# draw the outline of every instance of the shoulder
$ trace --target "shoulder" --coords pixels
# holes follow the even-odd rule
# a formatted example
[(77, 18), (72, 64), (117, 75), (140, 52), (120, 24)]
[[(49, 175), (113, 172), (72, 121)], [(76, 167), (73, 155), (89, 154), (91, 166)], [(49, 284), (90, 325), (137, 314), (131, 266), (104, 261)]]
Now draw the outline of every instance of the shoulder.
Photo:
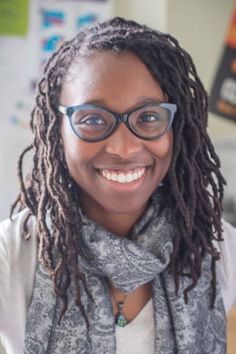
[(24, 252), (24, 248), (28, 248), (34, 244), (35, 244), (35, 225), (36, 221), (34, 216), (31, 216), (28, 221), (27, 224), (31, 237), (29, 241), (24, 240), (22, 236), (23, 226), (24, 222), (29, 214), (29, 209), (25, 209), (13, 216), (12, 220), (8, 218), (0, 223), (0, 256), (4, 254), (9, 258), (15, 259), (21, 256), (21, 252), (25, 253)]
[(219, 250), (223, 264), (228, 263), (230, 263), (229, 260), (233, 258), (236, 253), (236, 228), (224, 220), (222, 220), (223, 236), (223, 241), (218, 243), (217, 246)]
[(235, 260), (236, 250), (236, 228), (231, 225), (224, 220), (222, 221), (223, 233), (223, 241), (216, 244), (216, 246), (220, 253), (220, 259), (217, 263), (216, 268), (217, 266), (217, 275), (220, 285), (222, 292), (223, 298), (227, 312), (231, 308), (233, 304), (236, 304), (236, 264)]
[(7, 219), (0, 223), (0, 263), (1, 269), (4, 269), (4, 265), (8, 270), (8, 272), (14, 271), (18, 272), (24, 265), (27, 266), (27, 262), (32, 261), (36, 256), (36, 234), (35, 232), (36, 218), (33, 216), (30, 217), (27, 223), (30, 235), (30, 240), (25, 240), (22, 236), (23, 226), (24, 222), (29, 214), (29, 209), (24, 209), (13, 217), (12, 220)]
[[(28, 208), (26, 208), (21, 211), (12, 217), (12, 219), (9, 218), (5, 220), (0, 222), (0, 234), (1, 240), (4, 238), (9, 239), (10, 241), (17, 237), (22, 233), (23, 225), (23, 224), (30, 212)], [(31, 225), (36, 223), (35, 222), (35, 218), (33, 215), (29, 220), (28, 224), (31, 230)]]
[(31, 236), (29, 240), (25, 240), (22, 236), (23, 224), (29, 214), (29, 209), (24, 209), (13, 217), (12, 220), (8, 219), (0, 223), (0, 305), (0, 328), (5, 313), (5, 319), (9, 318), (9, 312), (13, 307), (17, 310), (17, 306), (25, 307), (29, 300), (30, 299), (36, 264), (37, 256), (37, 243), (35, 229), (36, 220), (34, 216), (30, 217), (27, 224)]

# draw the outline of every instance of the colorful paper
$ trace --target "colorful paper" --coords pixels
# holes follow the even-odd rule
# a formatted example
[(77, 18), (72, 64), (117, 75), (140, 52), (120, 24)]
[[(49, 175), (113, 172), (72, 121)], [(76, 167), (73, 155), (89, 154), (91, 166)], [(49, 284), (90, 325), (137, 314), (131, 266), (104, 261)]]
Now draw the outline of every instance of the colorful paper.
[(91, 12), (78, 16), (77, 21), (77, 29), (78, 31), (81, 27), (88, 26), (96, 22), (97, 20), (97, 15), (94, 13), (90, 13)]
[(44, 28), (48, 28), (54, 26), (62, 26), (64, 23), (64, 12), (60, 11), (46, 10), (42, 10), (42, 27)]
[(26, 36), (28, 30), (29, 4), (28, 0), (0, 0), (0, 35)]

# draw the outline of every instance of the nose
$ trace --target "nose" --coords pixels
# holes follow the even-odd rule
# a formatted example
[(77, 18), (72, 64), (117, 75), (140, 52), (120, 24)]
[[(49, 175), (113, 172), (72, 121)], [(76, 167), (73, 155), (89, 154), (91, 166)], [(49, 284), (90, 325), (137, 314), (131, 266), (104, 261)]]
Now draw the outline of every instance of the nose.
[(107, 153), (118, 156), (123, 159), (126, 160), (131, 158), (136, 155), (142, 150), (143, 146), (143, 140), (133, 134), (123, 122), (122, 122), (111, 136), (107, 139), (106, 150)]

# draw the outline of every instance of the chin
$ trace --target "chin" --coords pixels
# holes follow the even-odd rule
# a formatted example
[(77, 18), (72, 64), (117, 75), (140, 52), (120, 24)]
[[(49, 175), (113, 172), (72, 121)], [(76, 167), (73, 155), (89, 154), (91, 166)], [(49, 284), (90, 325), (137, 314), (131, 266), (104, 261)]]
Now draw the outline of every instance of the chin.
[(146, 208), (146, 207), (148, 203), (148, 199), (145, 203), (142, 199), (142, 202), (140, 203), (139, 204), (136, 200), (134, 201), (119, 202), (115, 205), (111, 205), (111, 204), (104, 206), (103, 207), (106, 211), (107, 212), (111, 214), (122, 215), (136, 214), (138, 213), (141, 215)]

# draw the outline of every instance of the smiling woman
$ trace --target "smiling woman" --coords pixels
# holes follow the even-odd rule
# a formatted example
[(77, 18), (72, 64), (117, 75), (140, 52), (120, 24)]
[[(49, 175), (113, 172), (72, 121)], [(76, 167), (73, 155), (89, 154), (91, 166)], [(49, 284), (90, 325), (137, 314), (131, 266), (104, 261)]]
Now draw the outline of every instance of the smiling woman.
[[(68, 119), (63, 119), (61, 128), (66, 161), (71, 175), (79, 187), (80, 203), (81, 208), (89, 217), (117, 235), (125, 236), (144, 211), (152, 194), (161, 182), (168, 171), (172, 155), (173, 135), (169, 123), (169, 117), (164, 108), (160, 109), (160, 103), (165, 101), (164, 93), (143, 62), (131, 52), (114, 53), (109, 51), (103, 51), (73, 64), (68, 74), (71, 79), (63, 85), (60, 101), (64, 106), (72, 106), (76, 104), (93, 104), (94, 112), (89, 111), (87, 117), (103, 117), (103, 129), (99, 127), (98, 133), (96, 123), (89, 126), (89, 138), (87, 138), (88, 122), (84, 124), (77, 120), (78, 114), (73, 121), (73, 131)], [(100, 112), (101, 106), (116, 112), (132, 111), (128, 121), (135, 133), (122, 124), (116, 127), (113, 132), (108, 128), (110, 132), (108, 137), (103, 131), (112, 117), (105, 111)], [(152, 121), (145, 122), (145, 127), (140, 127), (140, 120), (151, 112), (159, 123), (156, 127)], [(96, 135), (96, 143), (91, 144), (90, 139)], [(82, 110), (81, 121), (85, 119), (86, 113)], [(165, 134), (159, 129), (159, 125), (164, 125)], [(83, 135), (83, 139), (79, 139), (75, 131), (80, 131), (79, 136)], [(137, 134), (141, 135), (144, 138), (137, 138)]]
[[(137, 23), (120, 18), (115, 18), (79, 32), (73, 40), (64, 43), (48, 62), (39, 85), (31, 122), (34, 141), (20, 156), (18, 169), (21, 191), (11, 211), (11, 219), (0, 224), (0, 333), (8, 352), (12, 354), (86, 353), (101, 354), (207, 353), (222, 354), (226, 351), (225, 326), (225, 314), (236, 301), (235, 277), (236, 267), (232, 261), (236, 250), (236, 231), (221, 219), (224, 181), (219, 168), (220, 163), (207, 133), (207, 96), (190, 57), (171, 36), (153, 30)], [(25, 182), (23, 178), (22, 163), (25, 152), (34, 150), (33, 167)], [(19, 210), (12, 216), (18, 204)]]

